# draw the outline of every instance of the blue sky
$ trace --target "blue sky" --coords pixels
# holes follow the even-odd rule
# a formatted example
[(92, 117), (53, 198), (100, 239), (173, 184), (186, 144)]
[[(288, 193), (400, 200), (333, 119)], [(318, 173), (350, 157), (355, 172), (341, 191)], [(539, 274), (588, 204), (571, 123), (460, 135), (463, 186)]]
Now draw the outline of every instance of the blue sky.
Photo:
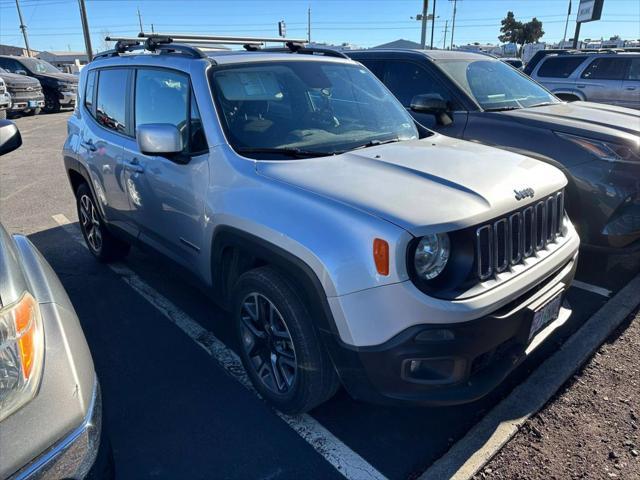
[[(312, 40), (333, 43), (348, 42), (367, 47), (400, 38), (420, 41), (420, 22), (410, 19), (421, 11), (422, 0), (247, 0), (220, 1), (212, 0), (86, 0), (94, 50), (100, 50), (105, 45), (101, 39), (105, 32), (115, 35), (133, 35), (139, 30), (136, 10), (140, 8), (146, 28), (153, 22), (156, 31), (207, 32), (223, 34), (277, 35), (277, 21), (285, 19), (289, 37), (306, 37), (307, 7), (312, 10)], [(557, 41), (562, 38), (569, 0), (458, 0), (455, 39), (456, 45), (475, 41), (496, 43), (500, 22), (508, 10), (513, 10), (518, 19), (528, 20), (535, 16), (543, 21), (546, 41)], [(20, 0), (32, 48), (39, 50), (80, 50), (84, 49), (77, 0)], [(626, 39), (640, 39), (640, 0), (605, 0), (602, 21), (583, 24), (580, 38), (608, 38), (616, 34)], [(23, 45), (14, 0), (0, 0), (0, 44)], [(435, 43), (442, 46), (445, 22), (451, 23), (452, 1), (437, 0)], [(569, 25), (568, 38), (574, 31), (578, 0), (573, 0), (572, 18)]]

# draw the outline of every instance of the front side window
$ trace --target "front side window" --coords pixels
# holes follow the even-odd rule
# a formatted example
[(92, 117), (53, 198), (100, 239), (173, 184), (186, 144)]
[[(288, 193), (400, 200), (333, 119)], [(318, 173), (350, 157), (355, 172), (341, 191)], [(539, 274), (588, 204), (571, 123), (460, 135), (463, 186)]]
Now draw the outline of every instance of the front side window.
[(199, 112), (193, 95), (191, 91), (188, 75), (173, 71), (156, 69), (138, 69), (136, 76), (135, 101), (135, 120), (136, 130), (140, 125), (156, 123), (173, 125), (179, 130), (183, 138), (184, 152), (189, 153), (201, 152), (206, 150), (206, 140)]
[(436, 64), (459, 86), (477, 101), (485, 111), (523, 108), (551, 104), (560, 102), (553, 95), (531, 79), (502, 61), (490, 59), (486, 60), (446, 60), (440, 61)]
[(251, 156), (264, 154), (270, 151), (279, 159), (284, 151), (305, 151), (310, 157), (343, 152), (372, 143), (413, 139), (418, 137), (416, 128), (410, 116), (387, 89), (365, 68), (359, 65), (319, 61), (283, 61), (217, 68), (212, 75), (212, 88), (228, 140), (236, 151)]
[(581, 57), (575, 56), (558, 56), (556, 57), (550, 57), (546, 59), (540, 67), (537, 73), (538, 77), (553, 78), (568, 78), (584, 61), (586, 57), (582, 56)]
[(640, 80), (640, 58), (632, 58), (631, 61), (630, 67), (627, 76), (626, 80), (636, 80), (636, 81)]
[(25, 68), (17, 61), (13, 59), (5, 58), (0, 58), (0, 67), (1, 67), (11, 73), (15, 73), (20, 70), (25, 70)]
[(414, 96), (421, 94), (435, 94), (439, 95), (450, 104), (453, 103), (451, 96), (447, 90), (437, 79), (423, 67), (412, 62), (392, 61), (386, 61), (385, 84), (394, 94), (405, 107), (409, 107)]
[(126, 116), (126, 92), (128, 88), (128, 77), (129, 71), (126, 69), (106, 69), (100, 71), (98, 81), (98, 89), (96, 101), (96, 111), (95, 116), (97, 121), (105, 128), (121, 133), (127, 133)]
[(585, 79), (602, 80), (621, 80), (625, 77), (627, 69), (627, 59), (623, 58), (618, 58), (606, 57), (604, 58), (598, 58), (592, 61), (582, 74), (581, 78)]
[(23, 69), (29, 70), (31, 72), (36, 74), (51, 73), (61, 73), (59, 69), (47, 62), (39, 59), (31, 58), (22, 58), (21, 61), (23, 65)]

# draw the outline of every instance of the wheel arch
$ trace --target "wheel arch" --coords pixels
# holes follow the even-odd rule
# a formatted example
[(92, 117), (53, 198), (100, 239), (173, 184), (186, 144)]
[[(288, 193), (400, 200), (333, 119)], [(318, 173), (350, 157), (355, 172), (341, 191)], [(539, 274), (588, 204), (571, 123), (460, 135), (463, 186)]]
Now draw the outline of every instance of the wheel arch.
[(224, 308), (229, 309), (233, 286), (239, 277), (245, 272), (258, 267), (268, 265), (276, 269), (295, 286), (296, 292), (300, 294), (314, 320), (317, 327), (325, 333), (338, 333), (334, 322), (325, 291), (317, 275), (307, 263), (284, 249), (262, 238), (231, 226), (221, 226), (216, 229), (212, 240), (211, 259), (212, 283), (214, 291), (214, 296)]
[(64, 161), (65, 167), (72, 191), (75, 198), (77, 190), (82, 183), (86, 183), (94, 199), (96, 200), (95, 203), (103, 220), (106, 220), (105, 214), (102, 203), (98, 199), (94, 186), (87, 168), (78, 160), (67, 155), (64, 155)]
[(567, 89), (563, 89), (561, 90), (557, 90), (553, 91), (554, 95), (563, 100), (568, 99), (566, 98), (572, 97), (576, 99), (575, 101), (586, 101), (585, 97), (583, 93), (578, 91)]

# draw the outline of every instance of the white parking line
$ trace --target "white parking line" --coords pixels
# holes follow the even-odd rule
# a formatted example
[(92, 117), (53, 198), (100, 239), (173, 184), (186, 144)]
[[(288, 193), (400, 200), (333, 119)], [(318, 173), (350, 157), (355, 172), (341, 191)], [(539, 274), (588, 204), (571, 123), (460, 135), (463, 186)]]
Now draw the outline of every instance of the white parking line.
[(579, 288), (583, 290), (591, 292), (608, 298), (612, 295), (611, 291), (602, 287), (583, 282), (578, 280), (574, 280), (571, 285), (572, 286)]
[[(190, 337), (198, 345), (215, 358), (225, 371), (258, 396), (238, 356), (218, 339), (214, 334), (203, 327), (168, 299), (145, 282), (134, 272), (121, 262), (108, 265), (120, 278)], [(296, 415), (286, 415), (273, 410), (282, 419), (347, 479), (358, 480), (373, 479), (382, 480), (387, 478), (346, 445), (308, 414)], [(52, 217), (59, 225), (77, 241), (86, 247), (85, 243), (80, 231), (61, 213)]]

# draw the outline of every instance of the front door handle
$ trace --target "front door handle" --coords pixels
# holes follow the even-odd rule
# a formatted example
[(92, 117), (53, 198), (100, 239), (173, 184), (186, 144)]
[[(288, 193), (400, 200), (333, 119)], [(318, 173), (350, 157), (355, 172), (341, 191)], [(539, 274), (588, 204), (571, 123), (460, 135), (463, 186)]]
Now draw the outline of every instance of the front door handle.
[(587, 86), (584, 84), (579, 84), (575, 86), (577, 86), (577, 88), (584, 88)]
[(627, 90), (633, 91), (636, 90), (636, 87), (632, 86), (627, 86), (626, 89)]
[(95, 152), (97, 149), (97, 147), (96, 147), (91, 139), (89, 139), (89, 140), (81, 142), (81, 145), (88, 150), (92, 152)]
[(139, 162), (138, 158), (135, 157), (129, 161), (125, 163), (125, 169), (133, 172), (142, 174), (145, 171), (143, 166)]

